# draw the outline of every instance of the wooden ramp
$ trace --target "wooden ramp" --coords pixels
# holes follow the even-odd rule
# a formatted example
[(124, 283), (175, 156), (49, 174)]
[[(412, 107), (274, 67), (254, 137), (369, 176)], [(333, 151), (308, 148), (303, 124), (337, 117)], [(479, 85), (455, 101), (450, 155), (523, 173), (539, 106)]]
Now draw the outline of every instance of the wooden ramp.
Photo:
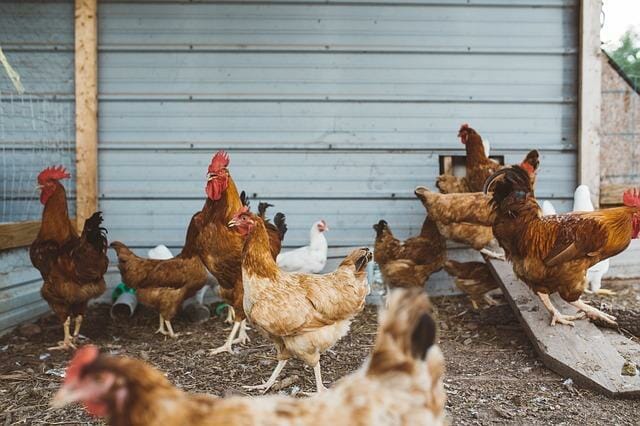
[[(504, 292), (505, 296), (528, 335), (535, 349), (545, 365), (563, 377), (570, 378), (576, 383), (613, 397), (630, 398), (640, 398), (640, 375), (630, 376), (622, 374), (623, 367), (627, 359), (640, 364), (640, 345), (619, 334), (614, 330), (597, 327), (588, 320), (577, 320), (574, 327), (562, 325), (550, 326), (551, 317), (540, 300), (524, 283), (517, 279), (510, 263), (493, 259), (486, 261)], [(557, 294), (550, 298), (555, 306), (564, 314), (576, 313), (576, 309), (562, 300)]]

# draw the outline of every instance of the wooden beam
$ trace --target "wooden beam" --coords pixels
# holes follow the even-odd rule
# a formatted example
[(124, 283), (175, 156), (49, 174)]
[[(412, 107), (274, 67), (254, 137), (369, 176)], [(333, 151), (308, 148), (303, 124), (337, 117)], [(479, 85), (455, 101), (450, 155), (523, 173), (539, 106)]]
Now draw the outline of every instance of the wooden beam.
[(613, 206), (616, 205), (622, 205), (622, 195), (625, 190), (631, 188), (635, 188), (636, 184), (631, 183), (629, 184), (606, 184), (601, 186), (600, 199), (600, 204), (603, 205)]
[(98, 130), (97, 112), (98, 106), (97, 57), (97, 0), (75, 0), (75, 104), (76, 112), (75, 116), (76, 126), (76, 195), (77, 228), (82, 229), (85, 220), (97, 210), (97, 198), (98, 190), (97, 186), (98, 154), (97, 146)]
[(579, 82), (579, 125), (578, 132), (579, 164), (578, 180), (580, 184), (586, 184), (590, 188), (592, 201), (596, 208), (599, 204), (600, 178), (600, 140), (599, 136), (601, 111), (601, 73), (600, 18), (602, 6), (601, 0), (580, 0), (580, 21)]
[[(521, 281), (516, 278), (510, 263), (496, 260), (487, 260), (488, 265), (502, 289), (506, 298), (545, 366), (554, 371), (563, 378), (569, 377), (576, 383), (613, 397), (636, 398), (640, 397), (640, 377), (622, 375), (627, 359), (635, 359), (640, 352), (640, 344), (620, 335), (616, 330), (599, 328), (587, 319), (577, 320), (574, 327), (559, 324), (555, 326), (550, 325), (551, 316), (537, 296)], [(576, 314), (576, 309), (560, 299), (556, 294), (550, 298), (555, 307), (564, 314)]]
[(0, 251), (15, 248), (28, 246), (32, 243), (40, 229), (40, 221), (26, 221), (24, 222), (19, 222), (0, 225)]

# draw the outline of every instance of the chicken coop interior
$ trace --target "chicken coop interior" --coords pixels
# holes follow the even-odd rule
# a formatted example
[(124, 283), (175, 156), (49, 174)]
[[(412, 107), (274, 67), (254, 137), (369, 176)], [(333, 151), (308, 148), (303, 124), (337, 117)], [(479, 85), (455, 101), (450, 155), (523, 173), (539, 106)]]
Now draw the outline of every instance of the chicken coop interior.
[(6, 0), (0, 5), (0, 424), (364, 424), (368, 425), (575, 424), (637, 424), (640, 407), (640, 202), (638, 160), (640, 141), (640, 89), (601, 47), (601, 0), (220, 1)]

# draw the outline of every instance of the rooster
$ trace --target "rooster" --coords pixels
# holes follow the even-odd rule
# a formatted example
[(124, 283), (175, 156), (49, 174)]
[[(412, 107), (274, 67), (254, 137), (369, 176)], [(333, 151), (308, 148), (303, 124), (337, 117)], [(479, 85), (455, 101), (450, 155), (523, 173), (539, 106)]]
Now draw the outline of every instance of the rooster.
[(439, 232), (435, 223), (428, 216), (424, 221), (420, 234), (402, 242), (395, 238), (385, 219), (372, 226), (376, 232), (374, 251), (374, 258), (380, 268), (385, 285), (389, 288), (406, 287), (415, 287), (422, 288), (431, 275), (441, 269), (446, 259), (446, 242)]
[[(623, 251), (633, 238), (637, 238), (640, 231), (640, 193), (634, 190), (627, 190), (623, 196), (624, 207), (605, 209), (593, 212), (585, 212), (543, 217), (535, 197), (528, 171), (517, 165), (494, 173), (485, 184), (485, 193), (493, 186), (492, 205), (495, 216), (493, 223), (493, 232), (513, 264), (515, 274), (536, 292), (552, 316), (551, 325), (558, 323), (570, 325), (584, 313), (589, 319), (598, 319), (615, 325), (615, 318), (583, 302), (580, 298), (587, 284), (586, 275), (588, 268)], [(562, 315), (551, 303), (549, 295), (556, 292), (581, 312), (577, 315)]]
[[(29, 251), (31, 261), (34, 267), (39, 270), (44, 281), (41, 291), (43, 297), (63, 324), (64, 340), (56, 347), (49, 349), (64, 349), (75, 348), (73, 338), (78, 336), (82, 322), (89, 300), (100, 296), (107, 288), (103, 277), (108, 267), (106, 229), (100, 226), (102, 222), (101, 212), (97, 212), (86, 220), (80, 237), (69, 219), (65, 188), (59, 181), (71, 176), (62, 166), (45, 168), (37, 177), (38, 185), (41, 191), (40, 200), (44, 207), (40, 230)], [(72, 316), (75, 320), (75, 328), (72, 336), (70, 329)]]
[[(601, 288), (601, 284), (603, 276), (608, 271), (610, 263), (610, 259), (605, 259), (588, 269), (587, 274), (587, 279), (590, 290), (585, 290), (585, 292), (591, 292), (602, 295), (615, 295), (613, 291)], [(587, 185), (580, 185), (575, 190), (574, 195), (573, 212), (591, 212), (595, 210), (591, 202), (589, 189)], [(542, 212), (544, 216), (557, 215), (556, 211), (551, 201), (545, 200), (542, 206)]]
[(370, 357), (359, 370), (341, 379), (331, 390), (309, 398), (294, 398), (283, 395), (256, 397), (234, 396), (222, 399), (212, 395), (188, 393), (172, 385), (163, 374), (148, 364), (137, 359), (100, 354), (95, 346), (87, 346), (79, 349), (69, 364), (63, 384), (50, 403), (57, 408), (76, 402), (82, 402), (89, 413), (97, 417), (106, 417), (111, 425), (149, 426), (189, 424), (194, 426), (213, 425), (307, 425), (312, 426), (349, 424), (378, 426), (387, 425), (423, 425), (440, 426), (445, 424), (444, 360), (437, 343), (437, 332), (431, 306), (425, 293), (416, 289), (412, 291), (394, 291), (390, 298), (388, 310), (381, 314), (377, 337)]
[(323, 219), (314, 223), (310, 229), (310, 236), (309, 245), (279, 254), (276, 260), (279, 267), (284, 270), (290, 272), (317, 273), (322, 272), (326, 265), (328, 252), (328, 244), (324, 233), (330, 229), (327, 224)]
[(356, 249), (346, 257), (335, 272), (323, 275), (292, 273), (280, 270), (270, 254), (269, 237), (264, 221), (243, 207), (229, 223), (229, 227), (237, 229), (238, 234), (246, 238), (242, 254), (242, 275), (244, 291), (244, 309), (252, 324), (274, 342), (279, 362), (272, 375), (265, 384), (247, 387), (267, 391), (274, 383), (289, 358), (296, 357), (314, 369), (317, 390), (321, 393), (325, 388), (321, 379), (320, 354), (331, 347), (348, 332), (351, 320), (363, 309), (366, 295), (369, 291), (366, 268), (373, 255), (368, 249)]

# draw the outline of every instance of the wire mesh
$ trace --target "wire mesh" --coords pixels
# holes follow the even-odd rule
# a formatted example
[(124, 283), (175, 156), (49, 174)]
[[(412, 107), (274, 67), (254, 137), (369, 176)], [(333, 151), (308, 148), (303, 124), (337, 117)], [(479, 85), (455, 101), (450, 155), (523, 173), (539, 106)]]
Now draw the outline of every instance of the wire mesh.
[[(75, 157), (73, 127), (73, 103), (35, 95), (6, 93), (0, 92), (0, 174), (1, 178), (0, 189), (2, 196), (0, 203), (0, 223), (13, 222), (40, 219), (42, 208), (39, 202), (39, 192), (36, 187), (38, 173), (44, 168), (53, 165), (62, 165), (74, 175)], [(73, 181), (64, 181), (68, 196), (71, 199), (75, 195)], [(70, 214), (73, 214), (73, 203), (70, 203)]]

